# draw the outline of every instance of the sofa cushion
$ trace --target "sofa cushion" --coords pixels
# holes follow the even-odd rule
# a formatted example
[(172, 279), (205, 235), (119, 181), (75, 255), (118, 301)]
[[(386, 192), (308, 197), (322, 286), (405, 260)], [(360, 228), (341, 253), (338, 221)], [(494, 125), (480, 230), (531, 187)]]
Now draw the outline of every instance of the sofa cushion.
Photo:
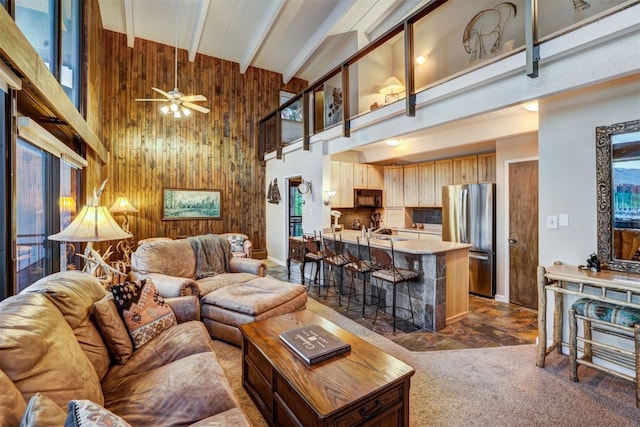
[(120, 416), (133, 426), (185, 426), (238, 406), (224, 373), (213, 352), (209, 351), (185, 357), (149, 371), (123, 377), (116, 387), (105, 390), (105, 408)]
[(60, 407), (43, 393), (37, 393), (31, 397), (20, 423), (20, 427), (58, 427), (64, 425), (67, 415), (66, 411)]
[(202, 300), (203, 304), (208, 304), (223, 307), (229, 310), (253, 316), (257, 316), (264, 312), (268, 311), (293, 299), (300, 295), (305, 294), (305, 289), (303, 286), (281, 281), (270, 277), (257, 277), (240, 285), (229, 286), (210, 293), (204, 296)]
[(166, 330), (153, 340), (134, 352), (126, 364), (122, 365), (114, 365), (102, 382), (103, 390), (117, 388), (120, 381), (124, 378), (151, 370), (188, 356), (195, 354), (212, 351), (209, 334), (202, 322), (196, 321), (188, 321)]
[(134, 348), (138, 349), (157, 336), (163, 331), (177, 324), (176, 318), (172, 310), (164, 301), (157, 291), (151, 279), (147, 278), (140, 281), (132, 281), (114, 285), (111, 288), (117, 306), (121, 313), (132, 340)]
[(94, 402), (87, 400), (71, 400), (68, 404), (68, 415), (64, 423), (64, 427), (130, 427), (130, 425), (120, 417), (116, 415)]
[(230, 285), (234, 285), (244, 283), (259, 277), (257, 275), (249, 273), (223, 273), (215, 276), (199, 279), (197, 282), (200, 289), (201, 295), (206, 295), (213, 291), (217, 290)]
[(107, 371), (110, 363), (108, 350), (100, 334), (92, 320), (91, 314), (93, 310), (93, 304), (103, 298), (106, 294), (105, 289), (96, 278), (88, 274), (77, 271), (67, 271), (46, 276), (24, 290), (23, 293), (32, 292), (42, 293), (54, 303), (72, 329), (81, 347), (85, 352), (94, 366), (99, 378), (103, 378)]
[(0, 427), (14, 427), (18, 425), (26, 407), (26, 403), (22, 394), (4, 372), (0, 370)]
[(114, 361), (119, 364), (123, 364), (127, 362), (133, 352), (133, 345), (127, 329), (115, 303), (112, 294), (108, 294), (102, 299), (94, 304), (94, 309), (93, 313), (95, 321), (102, 336), (109, 350)]
[(213, 416), (199, 421), (189, 426), (190, 427), (202, 427), (225, 426), (242, 427), (244, 426), (248, 427), (252, 425), (244, 413), (241, 408), (237, 407), (217, 414)]
[(38, 293), (23, 293), (6, 299), (0, 302), (0, 367), (23, 394), (25, 399), (29, 399), (37, 392), (43, 392), (59, 406), (64, 407), (70, 399), (89, 399), (99, 403), (104, 402), (98, 376), (86, 353), (82, 349), (69, 325), (61, 313), (48, 298)]
[(196, 265), (195, 256), (191, 245), (187, 239), (181, 239), (177, 240), (164, 240), (149, 242), (142, 245), (131, 255), (131, 269), (139, 275), (151, 273), (159, 273), (171, 276), (181, 277), (195, 279)]

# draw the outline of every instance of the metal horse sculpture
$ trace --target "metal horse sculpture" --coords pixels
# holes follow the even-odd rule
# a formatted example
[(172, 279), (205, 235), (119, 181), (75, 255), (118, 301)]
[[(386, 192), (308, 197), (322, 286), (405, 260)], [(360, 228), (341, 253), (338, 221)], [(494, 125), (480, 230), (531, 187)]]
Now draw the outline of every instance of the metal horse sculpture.
[(485, 38), (491, 35), (495, 35), (497, 37), (491, 48), (491, 53), (494, 53), (500, 49), (503, 33), (506, 25), (512, 16), (516, 17), (517, 11), (516, 5), (510, 2), (503, 2), (493, 8), (480, 11), (469, 21), (464, 31), (462, 42), (466, 52), (471, 54), (470, 62), (483, 57), (487, 54), (485, 46)]

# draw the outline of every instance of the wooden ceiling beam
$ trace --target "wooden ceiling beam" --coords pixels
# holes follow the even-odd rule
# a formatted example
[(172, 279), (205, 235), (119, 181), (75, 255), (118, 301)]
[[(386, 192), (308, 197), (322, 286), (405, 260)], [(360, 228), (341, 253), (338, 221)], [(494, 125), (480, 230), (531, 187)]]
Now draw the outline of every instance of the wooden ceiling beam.
[(125, 28), (127, 39), (127, 46), (133, 48), (135, 40), (134, 15), (133, 0), (123, 0), (124, 18), (125, 24)]
[(23, 78), (23, 90), (52, 110), (63, 124), (60, 126), (70, 126), (73, 130), (99, 157), (105, 163), (108, 158), (108, 151), (73, 104), (59, 83), (4, 8), (0, 7), (0, 34), (0, 56), (10, 64)]
[(280, 0), (275, 2), (274, 2), (266, 12), (260, 26), (256, 32), (247, 50), (240, 63), (240, 72), (244, 74), (253, 61), (257, 53), (264, 43), (275, 22), (286, 2), (286, 0)]

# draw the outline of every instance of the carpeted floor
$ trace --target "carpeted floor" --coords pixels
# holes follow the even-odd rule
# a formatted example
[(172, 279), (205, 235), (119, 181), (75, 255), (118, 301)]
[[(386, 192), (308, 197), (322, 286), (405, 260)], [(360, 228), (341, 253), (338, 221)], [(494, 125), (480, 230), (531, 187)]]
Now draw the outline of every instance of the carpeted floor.
[[(574, 383), (568, 378), (568, 356), (553, 354), (548, 357), (546, 369), (535, 367), (535, 344), (524, 345), (442, 351), (417, 352), (409, 350), (343, 316), (330, 308), (311, 299), (307, 308), (412, 366), (417, 370), (411, 381), (410, 402), (411, 426), (421, 426), (636, 426), (640, 425), (640, 409), (635, 408), (635, 384), (595, 370), (580, 366), (580, 382)], [(241, 350), (219, 341), (213, 341), (213, 346), (243, 408), (254, 426), (258, 427), (267, 425), (241, 384)]]

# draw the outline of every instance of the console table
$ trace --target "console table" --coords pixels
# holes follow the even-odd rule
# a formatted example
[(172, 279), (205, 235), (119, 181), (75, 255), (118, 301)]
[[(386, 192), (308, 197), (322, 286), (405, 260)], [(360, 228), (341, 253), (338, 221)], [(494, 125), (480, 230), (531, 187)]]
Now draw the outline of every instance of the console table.
[[(580, 269), (576, 266), (562, 265), (555, 265), (547, 267), (539, 266), (537, 272), (538, 294), (538, 327), (539, 333), (536, 366), (544, 368), (546, 355), (555, 349), (558, 353), (562, 353), (562, 345), (570, 344), (563, 341), (562, 333), (563, 329), (564, 295), (574, 295), (580, 298), (585, 298), (612, 303), (616, 305), (640, 309), (640, 275), (606, 270), (595, 272)], [(547, 297), (547, 290), (554, 293), (555, 305), (553, 319), (553, 334), (552, 343), (547, 350), (547, 321), (546, 317)], [(619, 360), (607, 360), (616, 364), (620, 364)], [(607, 359), (604, 354), (601, 359)]]

